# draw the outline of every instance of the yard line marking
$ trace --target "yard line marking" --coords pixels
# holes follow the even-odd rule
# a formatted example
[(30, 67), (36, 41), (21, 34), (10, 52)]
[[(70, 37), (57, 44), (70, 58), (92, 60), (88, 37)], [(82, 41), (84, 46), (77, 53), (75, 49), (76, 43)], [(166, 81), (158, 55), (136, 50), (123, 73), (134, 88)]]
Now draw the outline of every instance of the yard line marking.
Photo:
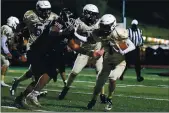
[[(123, 87), (127, 86), (128, 87), (132, 86), (145, 87), (150, 87), (163, 88), (169, 88), (169, 85), (161, 85), (153, 86), (139, 85), (134, 85), (122, 84), (117, 84), (117, 87), (119, 85), (119, 87)], [(91, 82), (87, 81), (82, 81), (76, 80), (73, 82), (81, 83), (85, 83), (83, 82), (88, 83), (95, 83), (97, 82), (93, 82), (89, 81)], [(60, 79), (58, 79), (58, 81), (63, 81)], [(104, 83), (107, 84), (109, 83)]]
[[(151, 100), (164, 101), (169, 101), (169, 99), (155, 98), (144, 97), (134, 96), (128, 96), (120, 94), (119, 95), (115, 95), (113, 96), (122, 97), (133, 98), (140, 99)], [(81, 92), (77, 91), (79, 92), (71, 92), (69, 93), (81, 94), (85, 94), (92, 95), (92, 93)], [(61, 90), (56, 90), (46, 89), (42, 89), (44, 90), (54, 92), (61, 92)], [(25, 88), (23, 87), (17, 87), (20, 88)]]
[[(157, 77), (153, 78), (150, 76), (149, 76), (144, 79), (149, 80), (155, 80), (168, 81), (168, 79), (160, 77), (158, 79)], [(78, 76), (83, 76), (84, 78), (84, 76), (88, 77), (88, 76), (92, 77), (96, 77), (96, 74), (78, 74)], [(132, 76), (126, 76), (127, 79), (136, 79), (136, 77)], [(13, 75), (8, 75), (8, 77), (11, 76)], [(15, 73), (17, 72), (11, 71)], [(6, 77), (7, 77), (7, 76), (6, 75)]]
[[(18, 109), (19, 111), (19, 108), (11, 106), (1, 106), (2, 108), (13, 109)], [(56, 112), (54, 111), (48, 111), (42, 110), (38, 109), (40, 110), (34, 110), (32, 111), (39, 112)]]
[(0, 106), (3, 108), (14, 109), (18, 109), (18, 108), (10, 106)]

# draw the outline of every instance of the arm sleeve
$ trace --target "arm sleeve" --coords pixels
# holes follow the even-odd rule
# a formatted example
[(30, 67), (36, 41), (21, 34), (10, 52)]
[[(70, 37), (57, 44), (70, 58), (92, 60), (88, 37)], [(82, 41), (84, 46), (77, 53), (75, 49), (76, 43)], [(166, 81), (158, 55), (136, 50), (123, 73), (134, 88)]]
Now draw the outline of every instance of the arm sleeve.
[(1, 42), (1, 46), (5, 54), (6, 54), (10, 53), (8, 47), (6, 45), (7, 38), (4, 34), (1, 38), (2, 38)]
[(87, 37), (79, 35), (77, 32), (76, 28), (74, 33), (75, 37), (84, 42), (87, 42)]
[(128, 46), (128, 48), (124, 50), (124, 52), (125, 54), (135, 49), (135, 45), (132, 43), (130, 39), (127, 39), (126, 42)]

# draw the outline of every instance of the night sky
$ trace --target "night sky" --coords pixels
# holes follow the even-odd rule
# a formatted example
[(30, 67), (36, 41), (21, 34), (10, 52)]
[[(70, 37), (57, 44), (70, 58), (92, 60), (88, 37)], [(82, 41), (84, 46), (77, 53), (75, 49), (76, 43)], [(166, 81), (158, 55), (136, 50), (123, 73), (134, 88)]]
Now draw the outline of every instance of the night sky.
[[(169, 28), (169, 0), (126, 0), (126, 15), (127, 17), (136, 18), (141, 21), (150, 24), (157, 25), (161, 27), (164, 27)], [(20, 19), (22, 19), (25, 12), (30, 9), (34, 9), (37, 0), (2, 0), (1, 3), (2, 3), (1, 16), (1, 23), (4, 24), (5, 24), (6, 19), (11, 15), (16, 16)], [(59, 3), (63, 2), (65, 6), (68, 6), (73, 9), (74, 8), (75, 8), (77, 4), (74, 2), (77, 0), (49, 0), (52, 4), (54, 10), (57, 14), (59, 12), (62, 5)], [(104, 1), (108, 1), (108, 6), (119, 12), (122, 12), (122, 0), (106, 0)], [(79, 0), (82, 1), (91, 1), (89, 0)]]

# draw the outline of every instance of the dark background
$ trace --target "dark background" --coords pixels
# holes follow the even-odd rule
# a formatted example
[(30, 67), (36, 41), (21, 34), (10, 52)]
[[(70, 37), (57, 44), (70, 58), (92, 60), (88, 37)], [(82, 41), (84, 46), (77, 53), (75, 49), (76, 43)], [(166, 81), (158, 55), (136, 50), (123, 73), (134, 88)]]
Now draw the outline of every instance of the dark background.
[[(136, 18), (140, 21), (141, 21), (147, 24), (157, 25), (161, 27), (169, 28), (169, 0), (126, 0), (126, 15), (127, 17)], [(68, 7), (72, 9), (78, 16), (81, 12), (81, 10), (84, 5), (88, 3), (92, 3), (96, 4), (99, 8), (101, 13), (101, 15), (105, 13), (113, 13), (119, 16), (122, 16), (122, 0), (48, 0), (51, 2), (52, 6), (53, 12), (58, 13), (62, 7)], [(35, 7), (37, 0), (2, 0), (2, 21), (1, 19), (2, 24), (5, 24), (6, 22), (7, 17), (12, 16), (10, 15), (16, 16), (20, 19), (22, 19), (25, 12), (30, 9), (35, 9)]]
[[(146, 24), (155, 25), (160, 27), (169, 28), (169, 1), (167, 0), (126, 0), (126, 16), (132, 18), (136, 18), (140, 21), (145, 23)], [(122, 21), (122, 0), (49, 0), (51, 3), (52, 7), (52, 11), (58, 14), (63, 7), (68, 7), (72, 9), (78, 17), (81, 13), (82, 9), (85, 4), (92, 3), (97, 5), (100, 11), (100, 16), (105, 13), (111, 13), (118, 17), (118, 21)], [(28, 10), (35, 9), (37, 0), (2, 0), (1, 21), (1, 25), (6, 24), (6, 19), (10, 16), (15, 16), (19, 18), (22, 22), (23, 14)], [(146, 51), (145, 56), (146, 56), (142, 62), (142, 64), (159, 65), (169, 65), (169, 50), (164, 50), (160, 48), (156, 50), (154, 50), (150, 48), (149, 47)], [(72, 53), (67, 53), (66, 55), (67, 59), (66, 61), (68, 65), (72, 65), (76, 57), (73, 55), (77, 55)]]

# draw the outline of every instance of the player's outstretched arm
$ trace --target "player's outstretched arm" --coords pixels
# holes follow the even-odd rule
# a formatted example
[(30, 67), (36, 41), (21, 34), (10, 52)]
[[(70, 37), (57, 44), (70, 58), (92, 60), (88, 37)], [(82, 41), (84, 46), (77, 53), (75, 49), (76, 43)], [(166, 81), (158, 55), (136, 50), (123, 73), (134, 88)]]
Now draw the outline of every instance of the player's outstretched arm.
[(69, 42), (68, 46), (73, 50), (79, 53), (81, 53), (87, 55), (91, 57), (93, 57), (97, 58), (103, 55), (104, 53), (104, 49), (93, 51), (88, 50), (82, 47), (80, 47), (80, 45), (76, 43), (74, 39), (71, 39)]

